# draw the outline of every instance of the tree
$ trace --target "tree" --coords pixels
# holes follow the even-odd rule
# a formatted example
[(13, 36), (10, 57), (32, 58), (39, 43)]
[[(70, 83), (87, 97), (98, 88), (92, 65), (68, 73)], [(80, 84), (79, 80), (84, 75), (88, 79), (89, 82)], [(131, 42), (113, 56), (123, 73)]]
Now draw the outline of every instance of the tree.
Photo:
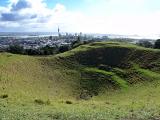
[(22, 46), (18, 45), (10, 45), (7, 51), (12, 53), (15, 54), (24, 54), (24, 48)]
[(81, 41), (81, 37), (82, 36), (78, 35), (77, 40), (79, 43)]
[(81, 38), (78, 34), (77, 40), (72, 42), (71, 44), (71, 48), (75, 48), (83, 44), (82, 40), (81, 42)]
[(62, 53), (67, 51), (71, 48), (67, 45), (64, 45), (59, 47), (59, 52)]
[(142, 40), (137, 43), (139, 46), (140, 46), (148, 48), (152, 48), (153, 47), (152, 43), (146, 40)]
[(25, 54), (30, 55), (52, 55), (57, 53), (58, 51), (58, 50), (57, 46), (51, 47), (47, 45), (38, 49), (27, 49), (25, 50)]
[(44, 55), (49, 55), (56, 54), (58, 50), (57, 46), (51, 47), (49, 45), (45, 45), (47, 46), (41, 48), (41, 52), (42, 50)]
[(41, 53), (40, 49), (26, 49), (25, 52), (25, 54), (30, 55), (41, 55)]
[(154, 43), (154, 48), (159, 49), (160, 49), (160, 39), (156, 40), (155, 45)]

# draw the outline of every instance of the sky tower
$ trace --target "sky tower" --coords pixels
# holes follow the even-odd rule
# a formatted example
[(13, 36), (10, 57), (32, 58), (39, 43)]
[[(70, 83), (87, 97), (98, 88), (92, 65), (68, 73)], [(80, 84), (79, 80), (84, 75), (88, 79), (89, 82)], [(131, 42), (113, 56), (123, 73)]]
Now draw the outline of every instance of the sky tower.
[(60, 30), (58, 25), (58, 35), (60, 38)]

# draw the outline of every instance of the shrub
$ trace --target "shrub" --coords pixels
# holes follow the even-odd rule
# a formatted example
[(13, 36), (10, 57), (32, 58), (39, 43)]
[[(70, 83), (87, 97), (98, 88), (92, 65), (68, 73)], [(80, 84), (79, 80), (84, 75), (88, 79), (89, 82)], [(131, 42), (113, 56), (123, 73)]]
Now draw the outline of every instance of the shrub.
[(40, 105), (46, 104), (44, 105), (50, 105), (51, 103), (52, 102), (48, 99), (47, 101), (44, 101), (40, 99), (35, 99), (34, 102)]
[(40, 99), (35, 99), (34, 102), (41, 105), (44, 104), (46, 103), (42, 100)]
[(66, 104), (72, 104), (72, 101), (66, 101)]
[(154, 48), (159, 49), (160, 49), (160, 39), (156, 40), (155, 45), (154, 43)]
[(8, 95), (6, 94), (2, 95), (1, 94), (0, 98), (4, 98), (2, 99), (8, 98)]

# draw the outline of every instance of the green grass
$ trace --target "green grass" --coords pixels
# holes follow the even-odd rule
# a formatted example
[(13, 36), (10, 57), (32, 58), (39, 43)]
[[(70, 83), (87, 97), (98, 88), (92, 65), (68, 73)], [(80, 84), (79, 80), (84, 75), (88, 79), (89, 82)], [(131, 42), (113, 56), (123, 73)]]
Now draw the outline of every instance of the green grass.
[(4, 101), (3, 105), (6, 104), (5, 108), (1, 106), (1, 112), (0, 114), (1, 118), (16, 119), (18, 118), (23, 120), (32, 119), (56, 119), (63, 120), (61, 119), (67, 120), (65, 119), (72, 120), (76, 119), (80, 120), (82, 119), (91, 120), (93, 119), (98, 120), (102, 119), (107, 120), (126, 118), (141, 119), (148, 119), (154, 117), (152, 118), (159, 116), (160, 111), (159, 110), (160, 105), (159, 102), (160, 98), (158, 95), (160, 91), (159, 87), (155, 87), (155, 85), (153, 84), (142, 84), (137, 86), (137, 85), (130, 88), (126, 91), (119, 91), (119, 90), (114, 92), (106, 93), (101, 96), (94, 97), (92, 100), (86, 101), (78, 101), (72, 100), (73, 104), (69, 105), (65, 103), (65, 100), (59, 101), (52, 101), (50, 105), (39, 105), (31, 103), (29, 104), (14, 104), (5, 103)]
[(147, 69), (143, 69), (137, 66), (134, 68), (140, 73), (152, 80), (160, 80), (160, 74)]
[[(55, 56), (39, 57), (16, 55), (5, 53), (0, 53), (0, 119), (5, 120), (31, 120), (29, 119), (38, 120), (52, 120), (56, 119), (61, 120), (109, 120), (122, 119), (131, 120), (140, 120), (155, 119), (160, 117), (160, 95), (159, 97), (160, 89), (160, 68), (159, 64), (160, 52), (159, 50), (149, 49), (126, 43), (108, 42), (96, 42), (80, 46), (77, 48), (67, 52)], [(109, 66), (111, 70), (100, 69), (100, 65)], [(82, 99), (80, 94), (84, 94), (87, 99)]]
[[(92, 74), (96, 73), (111, 77), (110, 81), (111, 80), (112, 81), (120, 87), (123, 88), (128, 88), (127, 82), (112, 72), (108, 72), (103, 70), (100, 70), (96, 68), (85, 68), (85, 71), (90, 72), (94, 73)], [(107, 81), (107, 78), (106, 79)]]

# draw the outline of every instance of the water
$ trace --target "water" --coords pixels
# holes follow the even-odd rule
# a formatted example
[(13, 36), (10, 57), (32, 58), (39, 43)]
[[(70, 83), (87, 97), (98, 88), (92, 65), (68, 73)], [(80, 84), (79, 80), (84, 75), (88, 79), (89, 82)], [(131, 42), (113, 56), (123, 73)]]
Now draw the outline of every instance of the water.
[[(24, 38), (38, 37), (53, 36), (58, 36), (58, 33), (56, 32), (0, 32), (0, 37), (9, 37)], [(151, 39), (153, 40), (160, 39), (160, 35), (145, 35), (147, 36), (143, 35), (144, 36), (140, 35), (126, 35), (110, 34), (87, 34), (92, 36), (95, 37), (99, 37), (108, 36), (108, 38), (124, 38), (139, 39)], [(69, 33), (73, 35), (75, 34), (73, 33)], [(64, 34), (66, 33), (61, 33)]]
[(52, 36), (57, 36), (58, 34), (54, 32), (0, 32), (0, 37), (11, 37), (22, 38), (35, 37), (39, 37)]

